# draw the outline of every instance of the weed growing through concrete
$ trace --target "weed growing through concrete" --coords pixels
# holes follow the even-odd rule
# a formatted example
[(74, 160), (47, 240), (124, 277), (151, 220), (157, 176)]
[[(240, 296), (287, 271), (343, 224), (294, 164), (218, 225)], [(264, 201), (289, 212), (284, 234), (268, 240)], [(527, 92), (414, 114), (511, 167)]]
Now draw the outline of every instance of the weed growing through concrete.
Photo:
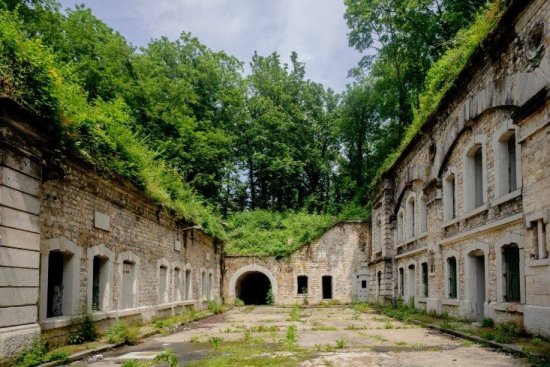
[(286, 336), (286, 340), (290, 343), (294, 343), (296, 342), (297, 334), (297, 329), (296, 325), (292, 324), (288, 326)]

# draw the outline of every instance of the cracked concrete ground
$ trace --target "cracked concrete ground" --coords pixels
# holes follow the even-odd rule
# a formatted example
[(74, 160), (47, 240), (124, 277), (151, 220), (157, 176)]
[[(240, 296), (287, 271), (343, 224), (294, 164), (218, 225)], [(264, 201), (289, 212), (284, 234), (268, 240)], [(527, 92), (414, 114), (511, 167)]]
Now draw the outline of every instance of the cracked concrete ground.
[(95, 367), (106, 367), (115, 366), (122, 361), (116, 358), (128, 352), (154, 352), (169, 348), (175, 351), (182, 365), (194, 360), (201, 359), (213, 352), (208, 342), (211, 337), (223, 338), (223, 342), (244, 340), (245, 332), (254, 338), (261, 338), (267, 342), (285, 339), (287, 327), (292, 324), (297, 326), (297, 345), (312, 351), (312, 358), (301, 363), (302, 367), (322, 366), (522, 366), (522, 359), (491, 350), (461, 339), (414, 325), (406, 324), (387, 317), (370, 313), (360, 313), (347, 306), (338, 307), (301, 309), (298, 318), (290, 319), (290, 308), (264, 306), (258, 307), (237, 307), (214, 320), (204, 320), (183, 331), (171, 335), (151, 337), (136, 346), (120, 349), (106, 354), (104, 359), (88, 365)]

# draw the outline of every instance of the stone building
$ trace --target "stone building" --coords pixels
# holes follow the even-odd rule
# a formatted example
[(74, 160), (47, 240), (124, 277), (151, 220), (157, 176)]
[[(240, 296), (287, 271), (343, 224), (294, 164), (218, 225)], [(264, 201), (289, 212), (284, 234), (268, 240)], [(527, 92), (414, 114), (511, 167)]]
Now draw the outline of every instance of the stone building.
[(280, 305), (313, 304), (328, 302), (350, 303), (355, 299), (367, 301), (367, 252), (370, 247), (370, 234), (368, 223), (348, 221), (335, 225), (319, 238), (285, 258), (248, 256), (224, 256), (224, 279), (223, 288), (226, 302), (233, 303), (237, 297), (247, 304), (265, 304), (269, 288), (273, 295), (273, 303)]
[(376, 191), (372, 216), (372, 249), (369, 261), (369, 300), (379, 302), (401, 299), (422, 309), (478, 320), (488, 316), (499, 322), (514, 320), (523, 324), (528, 332), (550, 336), (550, 262), (549, 258), (550, 176), (550, 2), (543, 0), (509, 1), (508, 7), (497, 28), (479, 46), (451, 89), (446, 94), (436, 111), (383, 178)]
[(83, 162), (69, 158), (59, 162), (48, 148), (50, 136), (39, 127), (47, 125), (28, 116), (9, 100), (1, 99), (0, 107), (0, 360), (11, 356), (40, 334), (52, 344), (65, 340), (72, 319), (88, 309), (103, 329), (115, 319), (148, 320), (155, 316), (169, 315), (186, 307), (202, 308), (205, 301), (220, 297), (221, 259), (222, 247), (220, 241), (205, 234), (200, 227), (177, 220), (172, 214), (155, 205), (134, 187), (119, 179), (104, 179)]

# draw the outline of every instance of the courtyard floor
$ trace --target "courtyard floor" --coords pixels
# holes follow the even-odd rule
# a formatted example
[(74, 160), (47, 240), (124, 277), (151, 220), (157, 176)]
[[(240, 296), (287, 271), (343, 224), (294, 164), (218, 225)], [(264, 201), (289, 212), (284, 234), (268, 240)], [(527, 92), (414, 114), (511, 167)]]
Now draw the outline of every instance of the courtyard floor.
[(191, 325), (185, 330), (169, 335), (152, 337), (135, 346), (118, 349), (103, 355), (103, 359), (96, 362), (78, 362), (74, 364), (98, 367), (116, 366), (126, 360), (136, 359), (146, 361), (163, 350), (172, 349), (182, 366), (395, 366), (520, 366), (524, 364), (521, 359), (485, 348), (471, 342), (418, 326), (404, 323), (372, 312), (359, 312), (350, 306), (307, 308), (289, 308), (265, 306), (245, 306), (235, 308), (223, 314), (213, 316)]

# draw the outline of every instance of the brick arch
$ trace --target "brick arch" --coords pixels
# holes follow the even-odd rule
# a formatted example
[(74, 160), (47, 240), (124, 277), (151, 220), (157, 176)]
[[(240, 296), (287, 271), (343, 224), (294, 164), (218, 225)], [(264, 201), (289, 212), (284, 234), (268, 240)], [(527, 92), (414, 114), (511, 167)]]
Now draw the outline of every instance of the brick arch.
[(544, 89), (549, 87), (550, 82), (541, 71), (537, 69), (533, 72), (512, 74), (500, 79), (489, 83), (480, 91), (466, 100), (459, 109), (457, 118), (449, 128), (447, 132), (447, 136), (442, 146), (438, 148), (434, 164), (435, 169), (434, 172), (439, 176), (446, 160), (454, 147), (456, 141), (468, 126), (470, 121), (474, 121), (487, 112), (497, 109), (515, 109), (524, 105), (532, 98)]
[(275, 277), (271, 271), (265, 267), (254, 263), (242, 267), (235, 271), (232, 275), (229, 282), (228, 293), (229, 297), (233, 298), (236, 297), (236, 287), (238, 279), (243, 275), (250, 272), (259, 272), (265, 275), (270, 280), (272, 288), (272, 292), (275, 300), (278, 293), (278, 285), (277, 281)]

